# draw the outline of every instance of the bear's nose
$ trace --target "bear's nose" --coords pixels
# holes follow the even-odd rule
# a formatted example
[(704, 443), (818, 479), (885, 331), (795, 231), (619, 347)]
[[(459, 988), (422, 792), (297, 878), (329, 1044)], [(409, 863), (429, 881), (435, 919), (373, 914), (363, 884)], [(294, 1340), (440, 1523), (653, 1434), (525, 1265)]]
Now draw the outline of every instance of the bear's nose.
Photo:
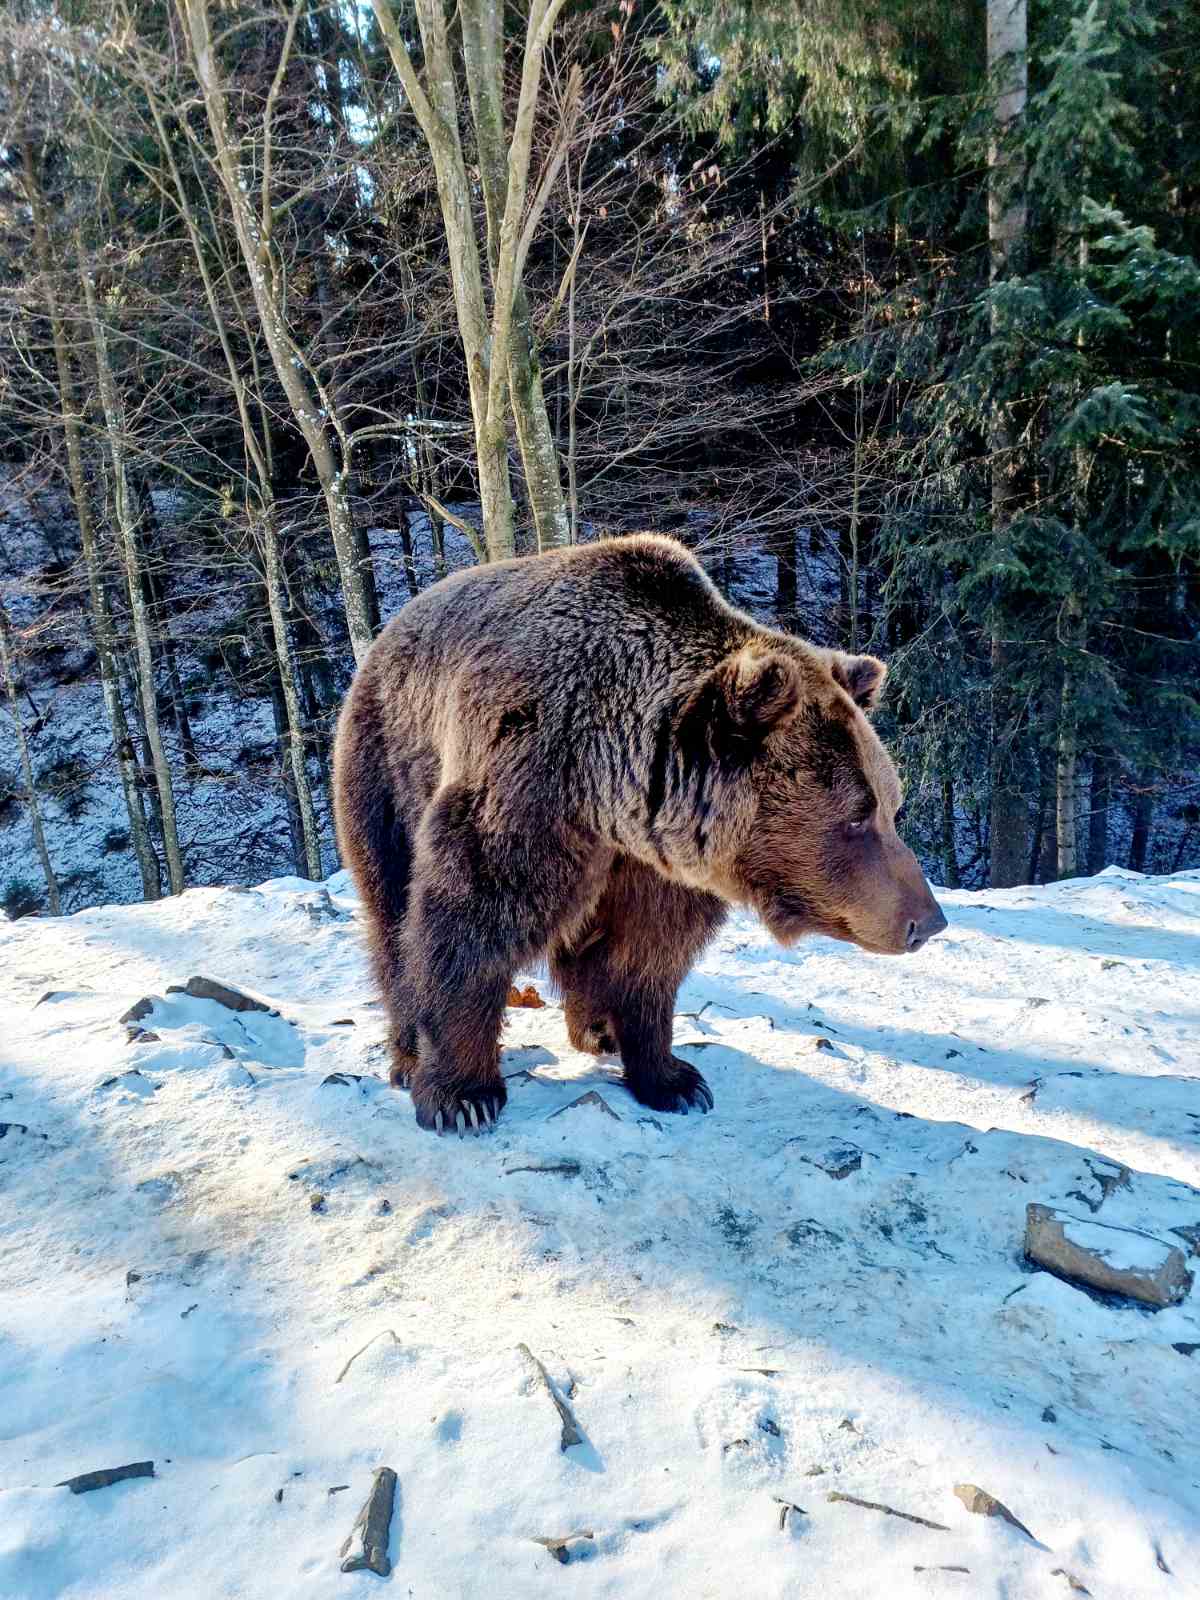
[(907, 933), (906, 946), (907, 952), (914, 952), (948, 926), (947, 920), (939, 907), (935, 903), (932, 909), (921, 921), (910, 921)]

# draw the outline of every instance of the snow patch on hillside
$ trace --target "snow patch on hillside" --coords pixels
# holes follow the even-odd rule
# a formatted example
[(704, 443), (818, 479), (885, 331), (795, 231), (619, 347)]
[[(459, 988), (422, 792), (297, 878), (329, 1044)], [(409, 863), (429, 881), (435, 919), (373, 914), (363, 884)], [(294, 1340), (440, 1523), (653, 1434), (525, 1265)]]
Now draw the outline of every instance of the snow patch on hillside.
[[(400, 1475), (390, 1543), (394, 1593), (430, 1597), (726, 1595), (1069, 1596), (1068, 1574), (1096, 1597), (1182, 1595), (1200, 1570), (1200, 1290), (1159, 1313), (1100, 1297), (1029, 1267), (1021, 1251), (1028, 1202), (1146, 1233), (1200, 1256), (1200, 872), (1154, 879), (1113, 871), (1047, 888), (944, 895), (950, 929), (916, 959), (879, 959), (821, 939), (781, 952), (751, 918), (732, 918), (680, 994), (676, 1048), (706, 1074), (717, 1100), (711, 1117), (650, 1116), (602, 1064), (569, 1049), (559, 1008), (511, 1011), (504, 1042), (510, 1101), (497, 1134), (461, 1142), (419, 1132), (407, 1097), (384, 1082), (383, 1021), (364, 964), (355, 900), (344, 873), (322, 887), (282, 878), (249, 891), (205, 887), (165, 902), (0, 926), (0, 1594), (11, 1600), (287, 1595), (292, 1600), (364, 1595), (379, 1579), (339, 1573), (339, 1552), (381, 1464)], [(276, 1011), (239, 1012), (169, 990), (198, 974), (242, 987)], [(55, 1484), (72, 1475), (148, 1459), (156, 1473), (76, 1496)], [(980, 1484), (1034, 1534), (968, 1511), (952, 1490)], [(521, 1345), (538, 1357), (584, 1439), (563, 1452), (560, 1415)], [(539, 1540), (579, 1531), (566, 1573)]]

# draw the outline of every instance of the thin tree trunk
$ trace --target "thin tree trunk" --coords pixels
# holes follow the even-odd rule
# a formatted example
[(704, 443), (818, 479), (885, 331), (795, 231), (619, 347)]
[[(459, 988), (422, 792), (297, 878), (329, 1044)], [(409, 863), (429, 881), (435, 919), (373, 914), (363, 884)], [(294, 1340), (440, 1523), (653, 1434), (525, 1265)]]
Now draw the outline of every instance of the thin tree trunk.
[[(549, 419), (535, 346), (528, 300), (523, 287), (518, 281), (513, 300), (511, 333), (507, 346), (508, 392), (539, 551), (569, 543), (572, 536), (561, 484), (557, 451)], [(503, 9), (488, 0), (463, 0), (459, 7), (465, 68), (485, 209), (488, 264), (494, 293), (500, 280), (499, 257), (510, 174), (503, 115)]]
[(293, 869), (297, 876), (308, 875), (303, 826), (296, 794), (291, 759), (289, 721), (280, 678), (272, 651), (269, 657), (269, 678), (272, 712), (280, 763), (281, 785), (284, 795)]
[[(1012, 270), (1026, 231), (1026, 210), (1021, 171), (1006, 143), (1014, 123), (1024, 115), (1027, 96), (1027, 0), (987, 0), (987, 62), (997, 90), (996, 127), (989, 153), (988, 213), (991, 275), (993, 285)], [(993, 598), (991, 632), (991, 675), (992, 679), (990, 881), (995, 888), (1019, 883), (1024, 857), (1028, 813), (1017, 783), (1016, 754), (1019, 702), (1012, 689), (1013, 655), (1007, 627), (1007, 610), (998, 589)], [(1003, 566), (1008, 548), (1009, 530), (1016, 508), (1016, 434), (1008, 408), (999, 403), (993, 407), (990, 426), (992, 533), (995, 560)], [(997, 331), (996, 312), (993, 307), (993, 334)]]
[(198, 755), (187, 709), (178, 662), (178, 656), (170, 629), (164, 585), (157, 576), (152, 557), (162, 554), (162, 534), (149, 485), (144, 476), (138, 473), (132, 480), (140, 525), (146, 529), (147, 537), (143, 546), (146, 553), (145, 570), (146, 593), (166, 675), (173, 719), (178, 732), (185, 763), (194, 766), (198, 763)]
[(1155, 802), (1155, 796), (1147, 777), (1143, 777), (1136, 797), (1130, 846), (1129, 869), (1144, 873), (1149, 850)]
[(795, 529), (789, 525), (787, 530), (776, 538), (776, 591), (775, 602), (776, 624), (779, 628), (790, 631), (796, 627), (798, 598), (798, 568)]
[(961, 886), (961, 872), (957, 854), (956, 831), (955, 796), (953, 779), (948, 776), (943, 778), (941, 786), (941, 841), (946, 888), (956, 889)]
[(1111, 761), (1104, 753), (1095, 755), (1092, 764), (1090, 803), (1088, 853), (1088, 871), (1092, 876), (1100, 873), (1108, 863), (1108, 831), (1112, 773)]
[(93, 341), (99, 389), (112, 468), (113, 508), (123, 556), (138, 665), (142, 710), (151, 752), (162, 821), (163, 842), (171, 894), (182, 894), (186, 882), (176, 822), (172, 779), (161, 732), (155, 688), (153, 628), (144, 586), (144, 562), (141, 549), (137, 513), (131, 495), (124, 450), (125, 426), (123, 409), (109, 362), (106, 334), (99, 314), (90, 268), (81, 263), (81, 273)]
[(62, 914), (59, 886), (46, 841), (28, 742), (19, 706), (14, 665), (14, 642), (10, 620), (2, 601), (0, 601), (0, 659), (12, 722), (16, 736), (25, 788), (25, 795), (35, 846), (43, 872), (51, 914), (58, 917)]
[(1078, 871), (1077, 828), (1078, 799), (1078, 715), (1077, 670), (1074, 653), (1081, 648), (1082, 609), (1078, 596), (1070, 595), (1065, 603), (1062, 630), (1064, 643), (1070, 652), (1064, 662), (1060, 693), (1056, 766), (1057, 870), (1058, 878), (1075, 877)]
[(305, 763), (305, 745), (303, 727), (284, 606), (282, 565), (274, 517), (272, 513), (262, 521), (262, 537), (266, 587), (278, 672), (287, 715), (292, 781), (302, 829), (307, 876), (315, 882), (323, 876), (317, 828)]
[[(256, 217), (250, 202), (246, 179), (229, 125), (225, 93), (210, 32), (209, 0), (177, 0), (213, 139), (215, 165), (230, 208), (239, 249), (250, 281), (264, 340), (296, 424), (305, 439), (323, 495), (342, 586), (348, 633), (356, 664), (363, 662), (374, 634), (367, 572), (348, 494), (349, 463), (347, 442), (342, 439), (342, 463), (337, 461), (328, 430), (333, 424), (332, 402), (316, 383), (288, 331), (284, 313), (280, 261), (272, 248), (269, 164), (264, 153), (262, 216)], [(290, 54), (299, 6), (291, 12), (275, 78), (264, 112), (263, 143), (269, 153), (274, 98)]]
[(42, 277), (55, 359), (62, 427), (67, 456), (68, 476), (81, 541), (88, 584), (94, 642), (99, 664), (103, 696), (129, 822), (130, 836), (142, 882), (143, 899), (156, 901), (162, 894), (160, 864), (148, 831), (138, 766), (122, 702), (114, 634), (84, 466), (79, 413), (77, 408), (65, 328), (54, 289), (49, 228), (31, 141), (22, 141), (23, 178), (32, 215), (35, 252)]

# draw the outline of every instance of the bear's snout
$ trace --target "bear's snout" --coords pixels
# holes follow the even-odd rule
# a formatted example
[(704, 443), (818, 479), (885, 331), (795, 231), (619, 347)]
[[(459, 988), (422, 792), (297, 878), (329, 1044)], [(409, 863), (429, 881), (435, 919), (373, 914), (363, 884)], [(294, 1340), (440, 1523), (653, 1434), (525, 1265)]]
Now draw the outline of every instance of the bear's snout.
[(915, 952), (948, 926), (947, 919), (937, 904), (933, 901), (931, 908), (921, 920), (909, 920), (905, 946), (908, 953)]

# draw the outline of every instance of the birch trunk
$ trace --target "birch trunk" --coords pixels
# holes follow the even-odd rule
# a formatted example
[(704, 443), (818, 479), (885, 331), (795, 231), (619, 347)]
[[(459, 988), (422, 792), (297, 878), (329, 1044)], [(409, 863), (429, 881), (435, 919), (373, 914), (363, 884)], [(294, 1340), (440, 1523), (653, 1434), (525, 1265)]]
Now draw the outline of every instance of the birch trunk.
[(139, 769), (122, 702), (114, 631), (103, 575), (84, 466), (79, 413), (77, 408), (66, 331), (55, 292), (49, 227), (31, 142), (22, 141), (22, 167), (25, 187), (32, 214), (35, 254), (41, 271), (54, 351), (61, 421), (67, 457), (68, 476), (81, 542), (88, 584), (93, 635), (100, 671), (103, 697), (129, 823), (131, 841), (140, 872), (144, 900), (157, 900), (162, 894), (160, 866), (147, 825)]
[(289, 753), (294, 792), (300, 816), (308, 878), (318, 882), (323, 876), (317, 829), (306, 769), (303, 724), (283, 600), (284, 587), (277, 531), (273, 509), (263, 520), (262, 531), (266, 587), (276, 658), (287, 717)]
[(291, 785), (285, 785), (290, 812), (294, 806), (300, 824), (304, 857), (311, 878), (321, 878), (320, 843), (305, 762), (305, 729), (296, 670), (286, 618), (286, 576), (279, 546), (268, 436), (260, 440), (251, 419), (244, 380), (234, 356), (223, 311), (209, 267), (203, 243), (151, 85), (144, 86), (174, 187), (177, 207), (191, 243), (212, 320), (219, 339), (239, 417), (248, 476), (252, 472), (257, 483), (260, 509), (257, 522), (263, 534), (264, 577), (281, 698), (287, 719), (287, 750), (292, 776)]
[[(1025, 233), (1026, 208), (1020, 167), (1011, 150), (1012, 127), (1024, 116), (1027, 96), (1027, 0), (987, 0), (987, 63), (997, 92), (995, 128), (989, 152), (988, 212), (991, 278), (994, 285), (1011, 271)], [(1027, 824), (1026, 806), (1019, 790), (1015, 757), (1019, 704), (1011, 689), (1012, 655), (1001, 596), (994, 597), (991, 643), (992, 716), (991, 721), (991, 773), (990, 883), (996, 888), (1018, 884), (1024, 864)], [(1004, 405), (993, 406), (990, 430), (992, 535), (995, 559), (1004, 562), (1016, 503), (1016, 437), (1011, 415)], [(997, 332), (997, 313), (992, 307), (992, 332)]]
[(215, 165), (230, 208), (238, 247), (250, 282), (264, 340), (293, 417), (306, 442), (323, 495), (341, 580), (350, 642), (357, 665), (365, 658), (374, 634), (369, 584), (362, 563), (362, 552), (347, 491), (349, 465), (343, 440), (343, 460), (339, 463), (328, 433), (332, 423), (327, 396), (321, 393), (286, 326), (280, 264), (272, 248), (269, 176), (270, 121), (275, 91), (291, 51), (299, 7), (291, 12), (276, 79), (264, 113), (263, 203), (261, 217), (255, 215), (229, 123), (225, 89), (211, 37), (208, 0), (176, 0), (213, 139)]
[(171, 894), (182, 894), (186, 884), (175, 814), (172, 779), (161, 732), (155, 688), (153, 628), (145, 591), (145, 576), (136, 508), (132, 499), (125, 456), (125, 423), (122, 404), (109, 363), (106, 333), (98, 309), (90, 268), (83, 264), (81, 272), (93, 342), (99, 388), (112, 471), (113, 509), (122, 551), (136, 649), (141, 704), (152, 760), (161, 815), (163, 843)]
[(36, 850), (45, 880), (50, 911), (54, 917), (62, 914), (59, 886), (46, 841), (29, 748), (19, 705), (14, 667), (14, 642), (10, 620), (2, 601), (0, 601), (0, 660), (9, 707), (17, 742), (25, 790), (25, 796)]
[(462, 0), (460, 7), (464, 59), (486, 216), (485, 251), (491, 278), (492, 315), (488, 318), (472, 197), (460, 134), (457, 82), (442, 0), (415, 0), (425, 66), (423, 85), (386, 0), (371, 0), (382, 37), (432, 155), (449, 251), (456, 310), (468, 373), (488, 558), (500, 559), (515, 553), (513, 506), (507, 454), (507, 419), (513, 415), (540, 549), (569, 542), (570, 530), (522, 280), (528, 246), (566, 151), (566, 134), (578, 103), (579, 81), (574, 74), (568, 94), (568, 120), (528, 210), (526, 206), (533, 132), (546, 44), (565, 0), (532, 0), (527, 21), (518, 103), (510, 136), (506, 136), (503, 115), (503, 9), (483, 0)]

